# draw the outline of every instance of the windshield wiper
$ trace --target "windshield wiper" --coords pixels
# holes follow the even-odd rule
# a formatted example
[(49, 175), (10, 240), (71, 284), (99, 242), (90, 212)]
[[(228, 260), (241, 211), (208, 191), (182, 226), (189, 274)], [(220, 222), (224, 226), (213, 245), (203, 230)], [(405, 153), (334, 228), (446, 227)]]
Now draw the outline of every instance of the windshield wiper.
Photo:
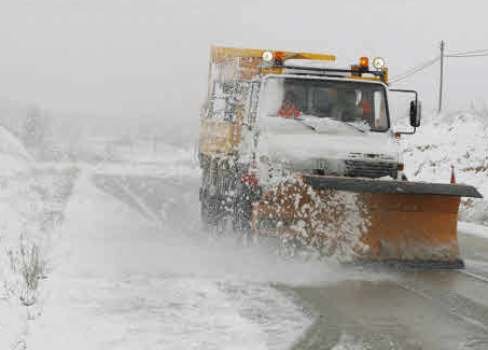
[(318, 129), (312, 125), (311, 125), (307, 123), (306, 122), (306, 121), (302, 119), (296, 118), (297, 119), (293, 119), (299, 122), (306, 127), (315, 131), (318, 131)]
[(347, 122), (342, 122), (345, 124), (358, 131), (362, 133), (365, 133), (366, 131), (358, 127), (351, 123)]
[[(318, 119), (328, 118), (326, 119), (328, 119), (336, 122), (345, 124), (359, 132), (363, 133), (367, 132), (366, 131), (355, 125), (349, 122), (340, 121), (333, 118), (329, 116), (320, 117), (312, 116)], [(294, 118), (292, 119), (298, 122), (304, 126), (310, 129), (318, 132), (319, 131), (319, 127), (317, 127), (321, 125), (316, 126), (309, 124), (306, 119), (303, 119), (299, 117), (298, 118)]]
[[(343, 123), (356, 130), (362, 133), (365, 133), (366, 131), (355, 125), (351, 123), (337, 120), (329, 116), (326, 116), (322, 117), (315, 117), (319, 119), (327, 118), (327, 119), (335, 121), (339, 123)], [(318, 128), (311, 125), (307, 123), (303, 120), (297, 119), (299, 121), (304, 125), (314, 130), (314, 131), (318, 131)]]

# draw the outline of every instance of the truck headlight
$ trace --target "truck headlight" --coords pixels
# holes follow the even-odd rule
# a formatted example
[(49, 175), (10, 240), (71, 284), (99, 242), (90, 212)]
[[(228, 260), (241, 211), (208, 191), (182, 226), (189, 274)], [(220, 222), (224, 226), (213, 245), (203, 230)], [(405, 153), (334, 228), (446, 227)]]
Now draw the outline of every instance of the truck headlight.
[(375, 57), (373, 60), (372, 64), (375, 69), (380, 70), (385, 66), (385, 60), (383, 58), (379, 57)]
[(272, 61), (274, 57), (272, 52), (270, 51), (265, 51), (262, 56), (263, 61), (267, 62), (271, 62)]

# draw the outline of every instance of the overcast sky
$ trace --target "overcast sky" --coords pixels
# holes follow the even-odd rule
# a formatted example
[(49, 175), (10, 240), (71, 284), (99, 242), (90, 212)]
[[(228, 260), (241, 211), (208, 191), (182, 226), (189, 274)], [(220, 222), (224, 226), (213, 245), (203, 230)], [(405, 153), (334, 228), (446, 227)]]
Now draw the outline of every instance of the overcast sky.
[[(131, 1), (79, 0), (0, 0), (0, 96), (27, 103), (36, 103), (53, 112), (76, 112), (115, 116), (160, 115), (165, 118), (196, 118), (206, 90), (209, 45), (216, 44), (336, 53), (339, 65), (349, 65), (362, 55), (385, 57), (393, 76), (437, 55), (440, 40), (445, 38), (449, 50), (454, 51), (488, 48), (488, 1), (393, 0), (355, 1), (351, 0), (323, 1), (304, 0), (300, 1), (252, 0), (241, 1), (191, 0), (135, 0)], [(447, 103), (451, 109), (466, 107), (473, 101), (479, 104), (488, 103), (488, 57), (450, 60), (447, 65)], [(420, 89), (426, 107), (434, 106), (437, 96), (438, 66), (433, 66), (423, 74), (416, 75), (401, 85)]]

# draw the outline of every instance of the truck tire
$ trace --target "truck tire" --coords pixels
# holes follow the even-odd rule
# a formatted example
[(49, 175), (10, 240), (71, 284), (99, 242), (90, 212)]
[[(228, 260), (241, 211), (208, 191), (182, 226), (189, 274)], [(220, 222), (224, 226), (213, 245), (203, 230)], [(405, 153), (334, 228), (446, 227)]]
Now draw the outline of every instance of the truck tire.
[(202, 189), (200, 192), (200, 210), (201, 220), (204, 227), (206, 228), (211, 222), (210, 208), (209, 201), (206, 195), (207, 194), (204, 194), (205, 190)]
[(241, 233), (249, 233), (251, 226), (252, 207), (251, 198), (251, 192), (248, 186), (244, 184), (239, 184), (236, 191), (237, 193), (235, 200), (233, 222), (233, 227), (236, 232)]
[(236, 194), (233, 225), (235, 231), (241, 233), (247, 234), (251, 232), (252, 210), (252, 205), (260, 196), (260, 188), (255, 186), (251, 186), (243, 183), (239, 183), (236, 187)]
[(202, 166), (202, 186), (200, 192), (201, 218), (204, 229), (210, 233), (220, 235), (232, 229), (233, 198), (229, 196), (233, 191), (232, 185), (234, 181), (233, 172), (229, 170), (228, 162), (218, 158), (211, 159), (207, 158), (201, 162)]

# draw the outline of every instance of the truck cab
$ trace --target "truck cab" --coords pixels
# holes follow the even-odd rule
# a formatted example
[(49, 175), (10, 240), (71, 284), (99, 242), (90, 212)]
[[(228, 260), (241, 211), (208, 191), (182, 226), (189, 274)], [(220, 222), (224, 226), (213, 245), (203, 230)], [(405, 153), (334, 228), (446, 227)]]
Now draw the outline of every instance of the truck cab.
[(385, 177), (398, 178), (402, 168), (399, 145), (390, 128), (390, 118), (388, 108), (387, 85), (380, 81), (375, 81), (311, 75), (284, 74), (267, 76), (262, 80), (256, 124), (258, 161), (281, 166), (293, 171), (302, 171), (325, 175), (378, 178)]
[[(204, 217), (217, 216), (226, 212), (235, 213), (243, 198), (257, 197), (261, 191), (267, 191), (285, 178), (300, 174), (379, 179), (384, 178), (401, 179), (403, 168), (399, 142), (392, 130), (388, 101), (390, 90), (388, 84), (388, 71), (382, 59), (373, 60), (373, 70), (369, 66), (369, 60), (363, 57), (348, 69), (335, 69), (329, 64), (335, 60), (334, 55), (215, 47), (211, 51), (208, 98), (203, 109), (200, 133), (199, 154), (202, 171), (202, 186), (200, 192)], [(417, 127), (420, 120), (420, 105), (415, 91), (400, 91), (414, 94), (415, 98), (411, 103), (411, 126)], [(208, 211), (221, 213), (209, 215)]]

